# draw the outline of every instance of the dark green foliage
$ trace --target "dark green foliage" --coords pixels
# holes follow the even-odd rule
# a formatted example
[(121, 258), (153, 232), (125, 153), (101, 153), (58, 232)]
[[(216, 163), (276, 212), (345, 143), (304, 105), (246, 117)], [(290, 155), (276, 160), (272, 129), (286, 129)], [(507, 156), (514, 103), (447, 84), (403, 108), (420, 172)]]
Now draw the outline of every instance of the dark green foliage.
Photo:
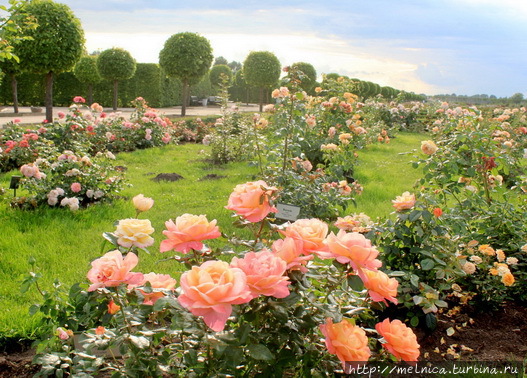
[(36, 0), (29, 3), (26, 7), (26, 12), (36, 18), (38, 25), (36, 29), (31, 29), (26, 32), (32, 39), (21, 41), (16, 48), (22, 67), (28, 71), (38, 73), (47, 73), (51, 71), (57, 73), (70, 70), (80, 58), (85, 40), (83, 31), (80, 23), (68, 6), (48, 0)]
[(317, 74), (315, 68), (310, 63), (302, 62), (292, 63), (291, 67), (297, 71), (302, 73), (299, 78), (301, 82), (299, 84), (300, 88), (301, 88), (310, 94), (315, 85), (316, 81)]
[(120, 48), (114, 48), (103, 51), (97, 58), (97, 69), (102, 77), (108, 80), (123, 80), (131, 78), (134, 74), (136, 69), (136, 62), (128, 51)]
[(225, 75), (228, 79), (228, 83), (230, 84), (233, 76), (231, 68), (227, 65), (214, 65), (210, 71), (210, 81), (213, 86), (217, 88), (219, 87), (222, 82), (222, 75)]

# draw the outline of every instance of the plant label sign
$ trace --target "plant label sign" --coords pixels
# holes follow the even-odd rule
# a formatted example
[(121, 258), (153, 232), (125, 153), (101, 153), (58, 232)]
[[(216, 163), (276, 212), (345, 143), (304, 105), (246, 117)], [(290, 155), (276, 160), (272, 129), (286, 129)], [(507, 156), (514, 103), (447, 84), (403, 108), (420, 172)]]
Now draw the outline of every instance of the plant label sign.
[(275, 216), (280, 219), (292, 221), (298, 220), (297, 219), (300, 212), (300, 207), (292, 205), (277, 203), (276, 206), (278, 210), (278, 211)]

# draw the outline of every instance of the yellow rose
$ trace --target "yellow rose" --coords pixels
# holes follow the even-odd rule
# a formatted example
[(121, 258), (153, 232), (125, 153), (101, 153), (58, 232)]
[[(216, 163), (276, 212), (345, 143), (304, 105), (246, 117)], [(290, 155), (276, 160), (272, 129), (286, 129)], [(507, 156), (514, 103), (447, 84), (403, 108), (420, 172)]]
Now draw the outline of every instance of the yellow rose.
[(151, 198), (146, 197), (145, 198), (143, 194), (139, 194), (134, 197), (133, 200), (134, 207), (136, 208), (138, 212), (143, 212), (148, 210), (153, 206), (154, 202), (155, 201)]
[(128, 218), (129, 219), (120, 220), (114, 233), (118, 238), (117, 242), (120, 245), (127, 248), (134, 246), (141, 248), (144, 248), (150, 246), (154, 243), (154, 239), (150, 236), (154, 231), (149, 220), (144, 220)]

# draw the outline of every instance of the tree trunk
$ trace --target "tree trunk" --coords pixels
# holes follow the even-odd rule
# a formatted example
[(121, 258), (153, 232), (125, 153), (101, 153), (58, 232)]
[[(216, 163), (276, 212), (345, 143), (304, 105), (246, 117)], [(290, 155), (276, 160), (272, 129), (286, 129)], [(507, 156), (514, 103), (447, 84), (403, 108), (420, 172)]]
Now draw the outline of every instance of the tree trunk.
[(93, 84), (89, 83), (91, 84), (88, 84), (88, 104), (91, 106), (93, 103)]
[(18, 100), (18, 98), (17, 81), (15, 73), (11, 74), (11, 82), (13, 98), (13, 103), (14, 113), (19, 113)]
[(113, 91), (113, 110), (116, 111), (117, 111), (118, 87), (118, 80), (114, 80)]
[(261, 87), (259, 89), (259, 112), (262, 112), (263, 110), (263, 93), (264, 89), (265, 88)]
[(46, 91), (45, 98), (46, 116), (46, 120), (49, 124), (53, 122), (53, 73), (54, 72), (50, 71), (46, 74)]
[(182, 101), (181, 116), (185, 116), (186, 114), (186, 110), (188, 95), (188, 91), (189, 87), (188, 80), (183, 80), (182, 97)]

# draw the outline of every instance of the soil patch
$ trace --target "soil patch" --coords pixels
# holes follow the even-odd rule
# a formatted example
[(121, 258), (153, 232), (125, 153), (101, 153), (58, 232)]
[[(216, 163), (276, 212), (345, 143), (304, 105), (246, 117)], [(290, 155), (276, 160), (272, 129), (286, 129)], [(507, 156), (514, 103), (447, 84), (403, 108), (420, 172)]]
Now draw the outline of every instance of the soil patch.
[(228, 177), (224, 175), (211, 174), (207, 174), (207, 175), (199, 179), (199, 181), (214, 180), (222, 179)]
[(444, 314), (439, 314), (436, 330), (426, 333), (421, 331), (418, 335), (422, 359), (434, 361), (441, 360), (502, 361), (523, 361), (527, 356), (527, 307), (509, 302), (500, 309), (494, 312), (476, 312), (468, 306), (458, 309), (454, 307)]
[(184, 177), (176, 173), (161, 173), (156, 176), (157, 177), (152, 178), (152, 180), (157, 182), (162, 181), (168, 181), (170, 182), (177, 181), (184, 178)]

